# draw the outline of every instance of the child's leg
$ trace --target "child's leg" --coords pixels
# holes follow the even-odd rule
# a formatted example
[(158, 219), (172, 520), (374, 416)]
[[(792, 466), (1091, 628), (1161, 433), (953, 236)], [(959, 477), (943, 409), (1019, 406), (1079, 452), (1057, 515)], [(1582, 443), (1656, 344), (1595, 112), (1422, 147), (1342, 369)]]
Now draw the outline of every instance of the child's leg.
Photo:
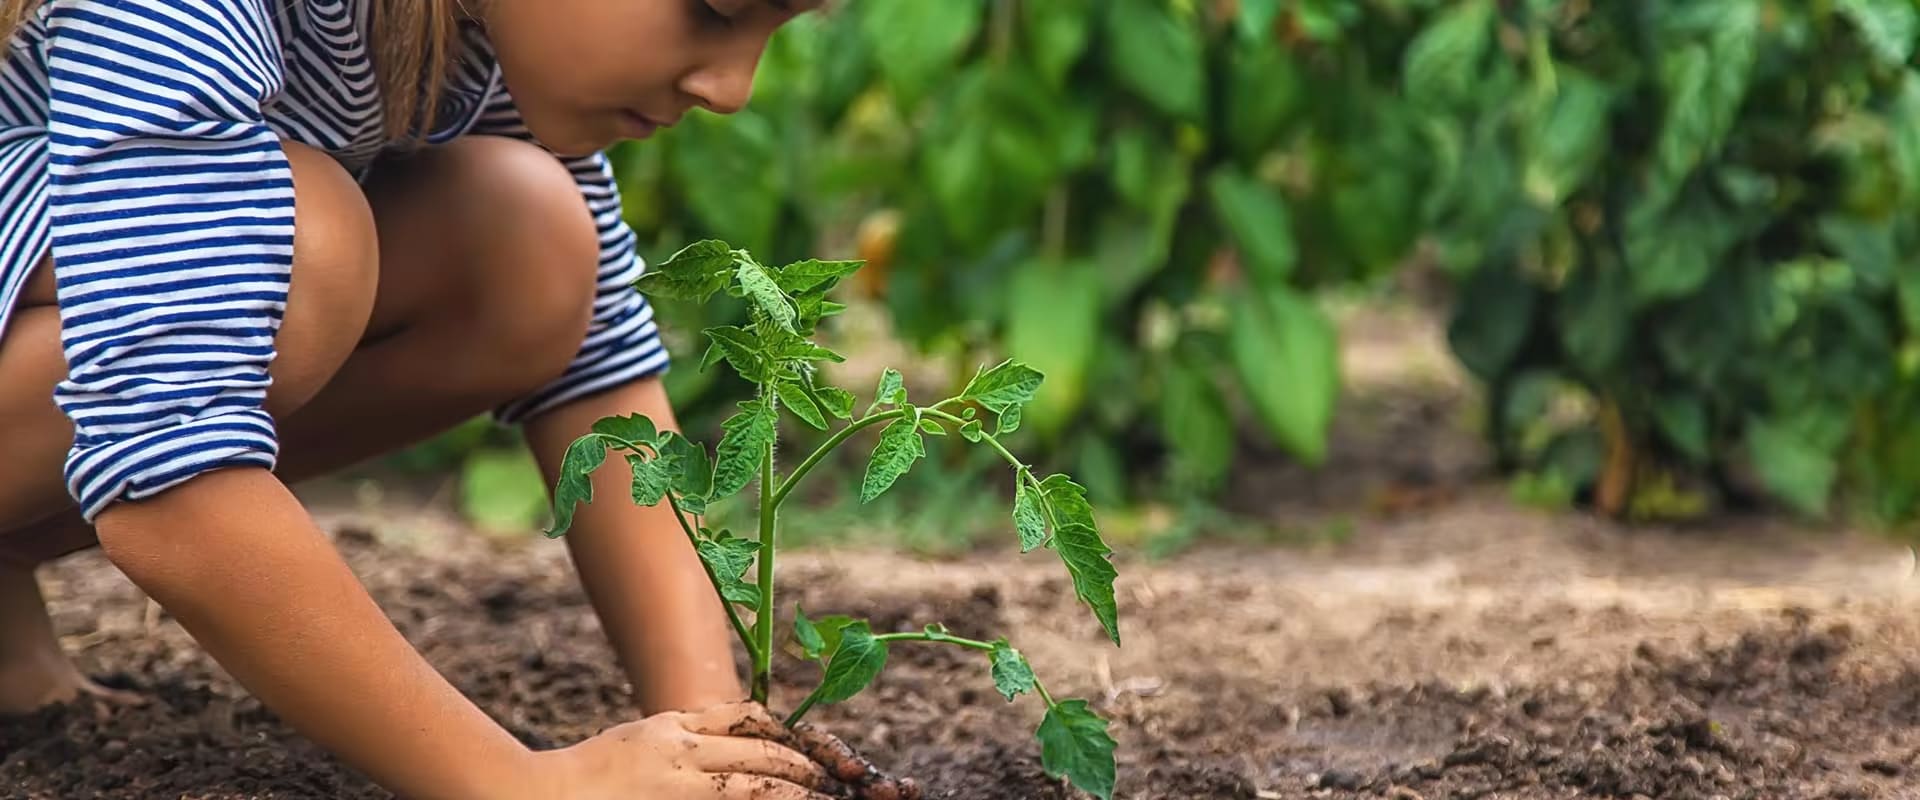
[[(282, 456), (279, 474), (290, 483), (314, 477), (425, 438), (541, 385), (564, 370), (584, 337), (590, 314), (598, 252), (597, 235), (571, 177), (552, 157), (522, 142), (474, 136), (384, 170), (366, 189), (380, 239), (379, 291), (363, 343), (315, 396), (281, 421)], [(92, 546), (92, 531), (70, 509), (21, 531), (0, 531), (0, 546), (33, 563)], [(0, 637), (20, 629), (0, 607)]]
[(84, 693), (119, 702), (137, 702), (139, 698), (133, 694), (107, 689), (86, 678), (65, 657), (51, 623), (31, 567), (22, 564), (0, 561), (0, 712), (28, 710), (50, 703), (70, 700)]

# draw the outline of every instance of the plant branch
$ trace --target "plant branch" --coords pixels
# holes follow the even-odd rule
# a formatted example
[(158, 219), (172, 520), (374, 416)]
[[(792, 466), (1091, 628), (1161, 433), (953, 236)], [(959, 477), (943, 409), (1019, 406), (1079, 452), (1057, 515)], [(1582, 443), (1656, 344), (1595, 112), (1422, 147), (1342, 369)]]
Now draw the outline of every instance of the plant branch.
[(931, 631), (886, 634), (875, 636), (875, 640), (880, 642), (917, 641), (952, 644), (973, 649), (991, 652), (996, 648), (994, 644)]
[[(708, 577), (735, 632), (750, 655), (754, 656), (757, 652), (757, 646), (752, 636), (732, 604), (726, 599), (717, 575), (705, 558), (700, 558), (703, 569)], [(666, 498), (691, 545), (695, 547), (697, 553), (699, 539), (693, 527), (688, 521), (678, 502), (670, 491)]]
[(809, 473), (834, 449), (861, 430), (886, 421), (906, 416), (910, 409), (897, 409), (870, 415), (852, 423), (838, 431), (811, 454), (785, 479), (773, 496), (773, 505), (777, 506), (783, 503), (802, 478)]
[(760, 546), (757, 573), (759, 601), (755, 624), (756, 644), (753, 650), (754, 664), (752, 679), (752, 699), (762, 704), (766, 703), (770, 694), (772, 645), (774, 619), (775, 535), (777, 504), (773, 484), (774, 473), (773, 446), (769, 444), (763, 457), (761, 473)]

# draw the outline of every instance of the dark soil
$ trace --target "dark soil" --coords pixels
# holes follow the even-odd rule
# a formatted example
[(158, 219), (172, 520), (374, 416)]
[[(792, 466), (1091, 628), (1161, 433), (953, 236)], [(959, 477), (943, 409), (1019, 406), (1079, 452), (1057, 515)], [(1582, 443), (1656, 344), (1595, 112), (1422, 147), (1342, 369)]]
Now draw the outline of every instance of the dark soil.
[[(1756, 548), (1579, 527), (1544, 528), (1532, 517), (1466, 509), (1363, 530), (1335, 553), (1252, 550), (1198, 552), (1167, 564), (1122, 563), (1122, 649), (1107, 646), (1054, 563), (1000, 553), (940, 564), (875, 553), (798, 553), (789, 560), (784, 596), (816, 615), (865, 611), (879, 630), (912, 630), (935, 620), (968, 637), (1012, 636), (1059, 694), (1084, 697), (1112, 721), (1121, 747), (1120, 798), (1751, 798), (1920, 798), (1920, 674), (1905, 665), (1920, 635), (1910, 579), (1886, 576), (1887, 550), (1825, 546), (1814, 560), (1781, 546), (1772, 562), (1733, 558)], [(70, 706), (0, 723), (0, 796), (8, 798), (366, 798), (387, 796), (290, 733), (94, 554), (47, 570), (57, 621), (89, 671), (152, 699), (144, 708)], [(526, 742), (561, 747), (630, 717), (630, 694), (555, 543), (346, 534), (339, 542), (386, 610), (434, 664)], [(814, 716), (892, 773), (917, 778), (934, 798), (1070, 798), (1042, 772), (1031, 737), (1040, 709), (998, 697), (974, 653), (901, 646), (870, 694)], [(789, 709), (819, 673), (787, 660), (774, 706)]]

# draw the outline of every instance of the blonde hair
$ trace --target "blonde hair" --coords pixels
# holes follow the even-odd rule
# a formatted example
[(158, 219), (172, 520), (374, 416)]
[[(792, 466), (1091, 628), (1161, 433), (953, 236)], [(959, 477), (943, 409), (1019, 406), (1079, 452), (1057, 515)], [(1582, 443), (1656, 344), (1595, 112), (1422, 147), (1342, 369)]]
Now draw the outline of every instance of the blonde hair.
[[(416, 126), (408, 124), (420, 117), (429, 128), (454, 64), (453, 58), (458, 49), (462, 13), (461, 0), (372, 0), (371, 45), (388, 137), (393, 142), (408, 142), (416, 136)], [(41, 0), (0, 0), (0, 38), (8, 41), (41, 4)]]

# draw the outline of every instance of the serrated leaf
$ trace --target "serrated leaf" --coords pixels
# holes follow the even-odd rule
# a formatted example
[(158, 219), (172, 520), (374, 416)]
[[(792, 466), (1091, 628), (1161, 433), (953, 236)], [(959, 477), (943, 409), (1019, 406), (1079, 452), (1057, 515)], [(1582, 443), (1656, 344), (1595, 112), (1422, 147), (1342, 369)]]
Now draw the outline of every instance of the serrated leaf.
[(840, 363), (846, 361), (843, 355), (818, 345), (795, 332), (776, 330), (768, 335), (763, 342), (764, 351), (772, 358), (782, 362), (805, 361), (818, 361), (822, 360)]
[(721, 594), (729, 602), (756, 607), (760, 598), (758, 587), (745, 581), (743, 577), (752, 566), (759, 553), (759, 541), (722, 536), (702, 538), (696, 541), (696, 551), (713, 572), (718, 581)]
[(766, 269), (757, 263), (743, 259), (737, 267), (737, 280), (747, 299), (781, 330), (792, 331), (796, 329), (797, 311), (789, 299)]
[[(703, 500), (713, 490), (713, 464), (705, 447), (695, 443), (676, 432), (671, 431), (662, 435), (660, 450), (663, 457), (673, 458), (675, 467), (671, 475), (671, 490), (685, 498)], [(701, 509), (690, 513), (703, 513), (705, 502), (700, 502)]]
[(673, 471), (677, 471), (677, 465), (666, 458), (649, 459), (630, 454), (627, 458), (633, 475), (631, 492), (632, 498), (637, 505), (648, 507), (659, 505), (664, 499), (673, 482)]
[(805, 390), (797, 378), (783, 376), (775, 382), (775, 391), (782, 404), (797, 417), (818, 430), (826, 430), (828, 426), (823, 412)]
[(652, 420), (642, 414), (634, 414), (629, 416), (616, 416), (603, 418), (595, 422), (591, 428), (591, 432), (605, 435), (636, 444), (654, 445), (660, 437)]
[(866, 688), (884, 667), (888, 652), (887, 644), (875, 638), (865, 621), (851, 622), (841, 629), (838, 643), (828, 657), (828, 665), (821, 684), (811, 695), (816, 704), (829, 704), (841, 702), (851, 698)]
[(819, 386), (815, 388), (816, 397), (820, 400), (823, 409), (835, 417), (844, 420), (851, 419), (855, 398), (852, 393), (840, 388), (831, 386)]
[(1041, 744), (1043, 769), (1052, 777), (1066, 779), (1076, 787), (1103, 800), (1111, 800), (1116, 779), (1116, 767), (1113, 754), (1117, 744), (1107, 732), (1108, 723), (1090, 710), (1084, 700), (1065, 700), (1049, 709), (1036, 734)]
[(883, 373), (876, 390), (875, 401), (867, 410), (866, 414), (872, 414), (878, 407), (896, 405), (906, 402), (906, 393), (903, 376), (895, 368), (887, 368)]
[(961, 436), (970, 442), (979, 443), (985, 440), (985, 433), (981, 422), (977, 419), (971, 419), (962, 425), (960, 429)]
[(879, 442), (870, 459), (862, 486), (861, 503), (868, 503), (885, 493), (898, 479), (909, 471), (915, 462), (926, 455), (924, 441), (913, 418), (908, 417), (894, 420), (882, 431)]
[(994, 649), (990, 652), (991, 672), (997, 690), (1010, 702), (1021, 694), (1033, 691), (1037, 681), (1031, 667), (1026, 658), (1004, 638), (994, 642)]
[(570, 527), (578, 504), (592, 502), (593, 490), (590, 475), (604, 463), (609, 443), (599, 435), (588, 435), (575, 440), (564, 455), (554, 491), (553, 526), (545, 532), (547, 536), (556, 538), (565, 534)]
[(702, 240), (689, 245), (676, 253), (666, 261), (647, 270), (634, 283), (636, 290), (650, 297), (705, 302), (713, 294), (726, 287), (731, 277), (735, 256), (733, 249), (727, 243), (716, 240)]
[(811, 259), (791, 264), (777, 270), (774, 277), (779, 287), (787, 293), (798, 295), (839, 280), (858, 271), (864, 265), (863, 261), (844, 260), (840, 261), (828, 261)]
[(759, 401), (748, 401), (739, 404), (742, 411), (723, 423), (724, 436), (718, 446), (714, 480), (714, 495), (716, 499), (732, 496), (746, 487), (759, 471), (762, 459), (775, 438), (775, 418), (767, 404)]
[(1023, 553), (1030, 552), (1044, 544), (1047, 539), (1046, 519), (1035, 490), (1029, 487), (1027, 481), (1029, 474), (1023, 470), (1016, 475), (1018, 484), (1013, 512), (1013, 518)]
[(734, 326), (718, 326), (705, 329), (703, 332), (711, 342), (710, 349), (703, 361), (703, 369), (723, 357), (734, 370), (744, 378), (755, 383), (761, 383), (766, 379), (767, 365), (760, 353), (761, 345), (750, 331)]
[(995, 412), (1003, 412), (1008, 409), (1031, 401), (1043, 381), (1043, 374), (1022, 363), (1009, 360), (977, 373), (962, 392), (961, 399), (973, 401)]
[(1086, 489), (1062, 474), (1055, 474), (1042, 481), (1040, 486), (1056, 527), (1052, 539), (1052, 545), (1064, 561), (1073, 580), (1077, 596), (1090, 607), (1116, 646), (1120, 644), (1114, 587), (1117, 571), (1107, 558), (1112, 552), (1099, 535), (1092, 508), (1086, 497)]

